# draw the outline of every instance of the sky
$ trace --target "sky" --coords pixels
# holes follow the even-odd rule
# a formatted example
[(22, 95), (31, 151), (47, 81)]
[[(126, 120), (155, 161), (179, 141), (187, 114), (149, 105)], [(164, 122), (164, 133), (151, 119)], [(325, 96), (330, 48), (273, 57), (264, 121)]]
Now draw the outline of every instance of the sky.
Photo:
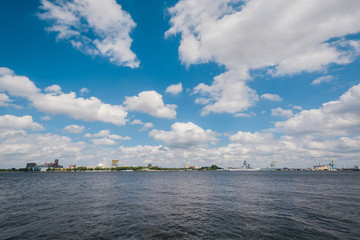
[(276, 161), (276, 167), (310, 167), (335, 161), (336, 167), (352, 167), (360, 163), (360, 0), (296, 0), (292, 1), (282, 0), (166, 0), (162, 1), (128, 0), (6, 0), (0, 3), (0, 168), (24, 167), (29, 162), (44, 163), (59, 159), (61, 165), (96, 166), (100, 163), (110, 164), (112, 159), (120, 160), (120, 165), (135, 166), (157, 165), (162, 167), (207, 166), (214, 164), (224, 168), (241, 166), (245, 160), (254, 167), (268, 167), (271, 161)]

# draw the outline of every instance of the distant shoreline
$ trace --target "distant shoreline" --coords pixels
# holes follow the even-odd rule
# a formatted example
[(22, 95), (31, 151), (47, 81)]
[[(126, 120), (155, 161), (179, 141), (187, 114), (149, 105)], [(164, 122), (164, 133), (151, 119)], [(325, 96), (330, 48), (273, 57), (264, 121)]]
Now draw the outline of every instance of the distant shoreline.
[(280, 169), (276, 170), (269, 170), (263, 169), (248, 171), (241, 171), (243, 170), (235, 171), (230, 171), (226, 169), (216, 170), (171, 170), (167, 169), (159, 170), (135, 170), (137, 171), (131, 170), (62, 170), (40, 171), (30, 171), (14, 170), (2, 169), (1, 168), (0, 173), (117, 173), (122, 172), (120, 173), (129, 172), (360, 172), (359, 170), (355, 169), (339, 169), (335, 171), (329, 171), (301, 170), (284, 170)]

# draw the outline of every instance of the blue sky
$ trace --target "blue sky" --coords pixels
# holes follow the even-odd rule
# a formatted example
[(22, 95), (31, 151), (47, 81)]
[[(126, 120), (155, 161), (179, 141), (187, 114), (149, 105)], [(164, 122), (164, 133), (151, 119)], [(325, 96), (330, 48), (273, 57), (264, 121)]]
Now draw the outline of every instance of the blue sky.
[(216, 164), (222, 167), (240, 166), (245, 159), (256, 167), (267, 167), (272, 160), (280, 167), (310, 167), (318, 163), (325, 164), (334, 159), (338, 167), (360, 165), (360, 81), (359, 77), (360, 31), (360, 3), (356, 1), (317, 1), (309, 4), (304, 1), (222, 0), (139, 1), (51, 0), (33, 1), (18, 0), (0, 2), (0, 168), (23, 167), (28, 162), (47, 163), (57, 158), (64, 165), (95, 166), (99, 163), (108, 163), (113, 159), (119, 159), (122, 165), (159, 165), (165, 167), (181, 167), (187, 164), (201, 166)]

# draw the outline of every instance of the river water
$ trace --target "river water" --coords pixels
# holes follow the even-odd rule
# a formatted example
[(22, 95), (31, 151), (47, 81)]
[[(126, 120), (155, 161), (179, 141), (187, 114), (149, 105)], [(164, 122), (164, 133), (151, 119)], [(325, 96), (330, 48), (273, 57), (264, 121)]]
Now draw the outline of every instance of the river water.
[(163, 172), (53, 173), (0, 173), (0, 239), (221, 239), (360, 239), (360, 172), (235, 172), (207, 171), (205, 172)]

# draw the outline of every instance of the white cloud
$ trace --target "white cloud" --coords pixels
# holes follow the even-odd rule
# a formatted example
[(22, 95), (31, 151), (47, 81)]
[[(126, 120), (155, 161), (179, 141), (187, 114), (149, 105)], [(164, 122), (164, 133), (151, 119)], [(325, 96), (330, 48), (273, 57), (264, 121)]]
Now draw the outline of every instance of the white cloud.
[(112, 145), (103, 147), (103, 144), (112, 144), (111, 139), (95, 141), (99, 144), (88, 145), (83, 142), (73, 142), (71, 138), (50, 134), (28, 134), (23, 130), (7, 130), (3, 133), (0, 129), (0, 165), (8, 167), (24, 167), (26, 163), (32, 161), (40, 163), (49, 162), (49, 156), (60, 159), (62, 164), (74, 164), (85, 166), (98, 163), (99, 159), (104, 160), (118, 159), (125, 165), (137, 166), (149, 163), (166, 167), (182, 167), (187, 163), (192, 165), (205, 166), (216, 164), (223, 167), (234, 166), (240, 166), (245, 159), (254, 167), (266, 167), (272, 161), (277, 161), (277, 167), (310, 167), (319, 163), (326, 164), (335, 158), (337, 166), (350, 166), (358, 164), (360, 153), (360, 140), (359, 136), (328, 139), (317, 139), (311, 136), (284, 136), (278, 139), (270, 133), (259, 133), (239, 132), (229, 137), (233, 142), (223, 147), (211, 148), (203, 144), (188, 148), (176, 148), (159, 145), (158, 146), (140, 145), (133, 147), (118, 146), (118, 150), (109, 150)]
[(122, 105), (113, 105), (102, 103), (97, 97), (91, 97), (87, 99), (82, 97), (78, 98), (74, 92), (66, 93), (62, 93), (60, 86), (54, 85), (46, 88), (49, 93), (43, 95), (30, 79), (24, 76), (10, 75), (4, 75), (0, 77), (0, 90), (6, 91), (13, 96), (25, 98), (30, 101), (32, 105), (40, 111), (50, 114), (64, 114), (76, 119), (81, 119), (87, 121), (99, 121), (111, 123), (118, 126), (125, 125), (127, 121), (126, 119), (127, 113)]
[(14, 73), (11, 69), (4, 67), (0, 67), (0, 76), (9, 75), (13, 75)]
[(222, 147), (216, 148), (210, 148), (206, 146), (200, 145), (190, 148), (177, 148), (158, 146), (141, 146), (129, 147), (119, 146), (119, 158), (122, 162), (126, 162), (142, 164), (151, 162), (151, 163), (164, 166), (176, 166), (181, 167), (190, 162), (191, 165), (208, 166), (212, 164), (216, 164), (223, 167), (234, 166), (240, 166), (245, 159), (254, 167), (268, 167), (271, 161), (277, 161), (277, 167), (311, 167), (319, 163), (328, 164), (331, 160), (335, 158), (337, 164), (345, 164), (345, 166), (358, 163), (360, 151), (358, 147), (360, 143), (360, 137), (350, 138), (343, 138), (331, 140), (322, 140), (310, 138), (288, 137), (288, 136), (277, 139), (271, 134), (267, 133), (259, 133), (239, 132), (233, 136), (234, 142)]
[(99, 99), (95, 97), (91, 97), (87, 99), (81, 98), (77, 98), (75, 92), (66, 93), (56, 96), (48, 94), (40, 94), (35, 96), (31, 98), (32, 104), (39, 110), (47, 113), (54, 114), (64, 114), (69, 116), (75, 119), (81, 119), (87, 121), (99, 121), (111, 123), (115, 125), (120, 126), (125, 125), (127, 113), (121, 105), (113, 105), (102, 103)]
[(27, 115), (19, 117), (18, 116), (8, 115), (9, 114), (1, 116), (0, 117), (0, 128), (5, 129), (25, 129), (38, 130), (42, 130), (44, 129), (42, 125), (38, 123), (34, 122), (32, 116)]
[(262, 99), (273, 101), (282, 101), (282, 99), (279, 95), (275, 94), (264, 94), (259, 97)]
[(342, 136), (350, 134), (359, 133), (360, 131), (360, 84), (354, 86), (341, 96), (339, 100), (335, 101), (331, 101), (323, 104), (321, 108), (318, 109), (304, 110), (298, 113), (294, 116), (286, 121), (274, 123), (276, 128), (288, 134), (311, 134), (327, 136)]
[(129, 123), (132, 125), (143, 125), (143, 122), (142, 121), (138, 119), (135, 119)]
[(38, 14), (39, 18), (49, 23), (48, 31), (57, 33), (57, 39), (69, 41), (74, 48), (93, 56), (98, 55), (109, 58), (112, 63), (135, 68), (139, 66), (139, 62), (136, 58), (136, 56), (130, 49), (132, 41), (129, 33), (135, 28), (136, 24), (128, 12), (124, 11), (120, 5), (114, 0), (104, 0), (100, 1), (94, 0), (88, 0), (82, 1), (78, 0), (66, 1), (56, 1), (42, 0), (40, 8), (41, 12)]
[(46, 87), (44, 90), (52, 95), (58, 95), (62, 94), (61, 87), (58, 85), (51, 85), (53, 86)]
[(296, 105), (292, 107), (294, 108), (293, 109), (297, 110), (301, 110), (304, 109), (300, 106)]
[(176, 95), (182, 92), (183, 91), (182, 84), (183, 83), (177, 83), (179, 84), (174, 84), (167, 87), (166, 92), (167, 93), (169, 93), (173, 95)]
[(18, 130), (20, 129), (1, 129), (0, 127), (0, 140), (3, 139), (8, 139), (14, 137), (18, 137), (25, 136), (27, 133), (28, 132), (22, 129)]
[(82, 133), (85, 129), (85, 127), (84, 126), (74, 125), (69, 125), (65, 127), (64, 126), (64, 130), (70, 133)]
[(255, 144), (263, 142), (268, 142), (272, 141), (274, 137), (273, 134), (269, 133), (260, 133), (256, 132), (254, 133), (248, 132), (244, 132), (240, 131), (234, 135), (229, 136), (230, 141), (232, 141), (240, 143), (248, 143)]
[(92, 139), (92, 142), (96, 145), (116, 145), (117, 143), (117, 142), (111, 139), (107, 138), (102, 138), (100, 139)]
[(60, 159), (62, 164), (64, 164), (64, 159), (69, 163), (73, 163), (77, 157), (84, 153), (85, 144), (82, 142), (73, 142), (71, 138), (52, 134), (51, 133), (43, 134), (28, 134), (22, 130), (12, 131), (7, 129), (7, 137), (0, 140), (0, 164), (8, 168), (15, 167), (25, 167), (26, 162), (36, 162), (40, 164), (51, 161), (51, 159)]
[(145, 122), (142, 129), (145, 129), (146, 130), (154, 127), (153, 123), (149, 122), (146, 123)]
[(293, 114), (292, 110), (287, 110), (280, 107), (279, 107), (275, 109), (271, 109), (271, 116), (278, 116), (284, 118), (289, 118), (293, 116)]
[(258, 97), (257, 92), (247, 86), (246, 86), (245, 82), (239, 80), (238, 74), (231, 71), (227, 72), (215, 77), (212, 85), (207, 85), (202, 83), (194, 88), (194, 93), (198, 93), (203, 97), (195, 99), (195, 103), (206, 104), (202, 111), (202, 116), (211, 113), (209, 112), (221, 113), (226, 112), (235, 114), (241, 111), (243, 111), (254, 105), (258, 101)]
[(83, 96), (85, 94), (91, 92), (86, 88), (81, 88), (80, 91), (80, 95)]
[(256, 69), (269, 69), (269, 74), (278, 75), (294, 74), (304, 72), (324, 71), (330, 63), (341, 64), (351, 63), (359, 53), (359, 40), (346, 40), (343, 36), (360, 32), (360, 1), (320, 1), (310, 4), (301, 0), (294, 1), (280, 0), (271, 1), (261, 0), (242, 1), (238, 0), (221, 0), (217, 1), (209, 0), (198, 1), (188, 0), (180, 0), (175, 6), (169, 9), (171, 16), (170, 22), (171, 26), (164, 36), (182, 34), (179, 49), (180, 60), (186, 65), (204, 63), (213, 61), (226, 68), (227, 77), (221, 76), (215, 77), (212, 85), (199, 84), (195, 89), (195, 93), (201, 93), (211, 100), (204, 108), (203, 113), (214, 112), (220, 113), (222, 112), (235, 113), (246, 110), (257, 102), (257, 93), (246, 85), (246, 81), (250, 80), (249, 71)]
[(87, 137), (95, 137), (93, 138), (102, 137), (108, 137), (110, 134), (110, 130), (106, 129), (107, 130), (102, 130), (97, 133), (93, 134), (88, 133), (84, 136)]
[(117, 140), (131, 140), (131, 137), (127, 136), (125, 136), (125, 137), (113, 134), (111, 134), (110, 133), (109, 138)]
[(181, 148), (194, 146), (206, 144), (208, 141), (213, 143), (217, 141), (217, 133), (209, 129), (205, 130), (195, 124), (191, 122), (185, 123), (175, 122), (171, 127), (172, 131), (166, 131), (154, 129), (148, 134), (156, 140), (162, 141), (168, 146)]
[(242, 113), (239, 113), (235, 114), (235, 117), (242, 117), (249, 118), (252, 116), (250, 114)]
[(163, 118), (167, 118), (172, 119), (176, 117), (176, 110), (175, 112), (176, 105), (168, 104), (164, 104), (162, 97), (163, 96), (155, 91), (143, 91), (137, 96), (130, 97), (126, 97), (126, 99), (123, 104), (125, 105), (128, 110), (144, 112), (153, 116)]
[(135, 119), (129, 123), (132, 125), (138, 125), (142, 126), (140, 130), (141, 131), (147, 131), (149, 129), (154, 127), (153, 123), (147, 122), (149, 123), (144, 123), (140, 120), (139, 119)]
[(40, 90), (34, 84), (34, 83), (24, 76), (11, 75), (7, 74), (8, 75), (0, 75), (0, 90), (5, 91), (7, 91), (10, 95), (14, 96), (19, 97), (29, 98), (35, 95), (39, 94)]
[(0, 106), (9, 106), (12, 101), (5, 93), (0, 93)]
[(327, 83), (333, 80), (335, 78), (331, 75), (325, 75), (327, 76), (322, 76), (317, 78), (312, 81), (311, 85), (318, 85), (325, 82), (326, 83)]
[(108, 138), (116, 140), (130, 140), (132, 139), (128, 136), (125, 136), (125, 137), (113, 134), (110, 134), (110, 130), (106, 129), (104, 130), (102, 130), (97, 133), (93, 134), (88, 133), (84, 135), (85, 137), (92, 138)]
[(40, 116), (41, 120), (46, 121), (48, 121), (52, 119), (52, 117), (50, 116), (41, 116), (41, 118)]

